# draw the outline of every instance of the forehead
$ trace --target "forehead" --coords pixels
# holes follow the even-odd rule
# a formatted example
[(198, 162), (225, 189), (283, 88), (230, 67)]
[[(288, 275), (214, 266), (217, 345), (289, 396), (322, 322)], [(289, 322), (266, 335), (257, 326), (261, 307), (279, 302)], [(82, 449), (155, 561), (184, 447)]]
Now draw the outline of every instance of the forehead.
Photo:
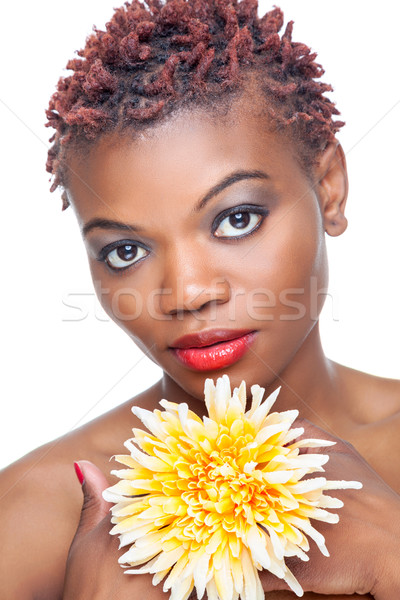
[(72, 155), (69, 161), (68, 194), (80, 220), (84, 222), (101, 209), (102, 216), (112, 218), (111, 212), (117, 208), (119, 212), (133, 202), (146, 203), (150, 200), (156, 200), (163, 203), (174, 202), (181, 198), (187, 202), (194, 201), (218, 181), (235, 170), (243, 169), (264, 170), (276, 185), (290, 173), (291, 177), (302, 175), (293, 145), (287, 137), (274, 133), (263, 108), (247, 99), (235, 103), (224, 115), (214, 115), (202, 109), (184, 110), (132, 137), (128, 132), (122, 136), (115, 133), (103, 137), (85, 157)]

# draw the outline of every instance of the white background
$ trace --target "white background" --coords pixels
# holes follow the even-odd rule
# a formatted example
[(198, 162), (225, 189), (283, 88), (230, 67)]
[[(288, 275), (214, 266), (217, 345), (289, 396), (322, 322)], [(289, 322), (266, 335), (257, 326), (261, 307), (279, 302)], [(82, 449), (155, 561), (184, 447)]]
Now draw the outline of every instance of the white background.
[[(118, 1), (106, 0), (71, 0), (67, 2), (21, 0), (17, 3), (1, 3), (0, 16), (2, 24), (0, 94), (1, 137), (1, 317), (1, 373), (0, 466), (5, 465), (37, 446), (85, 422), (137, 394), (161, 376), (161, 370), (142, 355), (125, 334), (110, 322), (94, 297), (86, 256), (72, 209), (62, 213), (59, 192), (49, 194), (49, 176), (44, 169), (51, 130), (44, 128), (44, 111), (67, 62), (83, 44), (93, 25), (104, 27)], [(328, 299), (322, 317), (322, 340), (327, 355), (340, 363), (381, 376), (400, 378), (399, 351), (400, 326), (399, 305), (400, 286), (398, 271), (400, 241), (399, 152), (400, 97), (398, 31), (400, 9), (394, 0), (382, 0), (378, 3), (362, 0), (284, 0), (279, 4), (288, 18), (295, 20), (294, 39), (311, 45), (326, 70), (324, 80), (335, 85), (333, 96), (347, 125), (338, 136), (347, 152), (350, 181), (350, 192), (347, 211), (349, 226), (343, 237), (327, 239), (331, 267), (330, 288), (334, 303)], [(66, 307), (67, 295), (80, 293), (81, 311)], [(272, 6), (260, 0), (260, 15)]]

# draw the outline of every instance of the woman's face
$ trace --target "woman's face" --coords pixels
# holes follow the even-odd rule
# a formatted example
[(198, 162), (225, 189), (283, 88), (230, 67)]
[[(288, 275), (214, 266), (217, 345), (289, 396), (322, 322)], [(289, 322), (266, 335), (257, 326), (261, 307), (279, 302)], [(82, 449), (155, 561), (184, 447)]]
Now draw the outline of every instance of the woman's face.
[[(179, 114), (139, 135), (134, 141), (110, 136), (102, 139), (84, 159), (72, 156), (68, 194), (83, 232), (95, 289), (105, 311), (179, 386), (196, 398), (203, 398), (204, 378), (228, 374), (234, 386), (242, 381), (267, 385), (287, 367), (316, 323), (324, 298), (320, 290), (327, 287), (327, 268), (323, 221), (317, 193), (296, 160), (295, 148), (285, 137), (269, 132), (264, 119), (252, 110), (250, 99), (234, 104), (226, 118), (212, 119), (199, 109)], [(183, 364), (171, 347), (183, 335), (220, 329), (257, 331), (246, 352), (221, 368), (220, 363)]]

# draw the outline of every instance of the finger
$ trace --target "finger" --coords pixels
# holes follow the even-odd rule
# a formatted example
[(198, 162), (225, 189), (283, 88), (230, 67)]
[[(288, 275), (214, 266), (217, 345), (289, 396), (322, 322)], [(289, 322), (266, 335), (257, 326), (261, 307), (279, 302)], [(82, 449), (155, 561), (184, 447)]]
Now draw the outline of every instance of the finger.
[(289, 591), (290, 589), (289, 585), (283, 580), (274, 575), (267, 570), (263, 570), (259, 572), (259, 576), (263, 590), (265, 593), (277, 591), (282, 591), (284, 590)]
[(266, 570), (261, 571), (259, 575), (263, 590), (266, 593), (276, 591), (293, 590), (295, 587), (298, 593), (299, 590), (298, 585), (302, 588), (303, 592), (312, 592), (328, 593), (332, 585), (329, 579), (328, 573), (324, 564), (319, 561), (317, 567), (313, 560), (305, 561), (294, 557), (285, 559), (286, 564), (290, 571), (286, 573), (286, 577), (291, 584), (291, 586), (283, 579), (281, 579)]
[(109, 485), (108, 481), (100, 469), (90, 462), (85, 460), (82, 460), (77, 463), (83, 476), (82, 488), (83, 494), (83, 502), (80, 520), (77, 532), (78, 535), (91, 531), (101, 521), (108, 515), (110, 506), (102, 497), (102, 493)]
[(304, 428), (304, 433), (298, 439), (306, 438), (310, 438), (323, 439), (328, 441), (337, 442), (341, 440), (331, 432), (328, 431), (315, 424), (307, 419), (301, 417), (296, 419), (295, 425)]
[(335, 453), (354, 453), (358, 454), (356, 450), (352, 444), (346, 440), (336, 436), (332, 433), (325, 430), (306, 419), (302, 418), (298, 418), (295, 422), (296, 427), (301, 427), (304, 429), (304, 433), (300, 435), (296, 439), (296, 441), (309, 439), (323, 440), (332, 443), (327, 447), (322, 445), (318, 447), (301, 448), (301, 453), (314, 453), (318, 454), (322, 453), (326, 453), (330, 454)]

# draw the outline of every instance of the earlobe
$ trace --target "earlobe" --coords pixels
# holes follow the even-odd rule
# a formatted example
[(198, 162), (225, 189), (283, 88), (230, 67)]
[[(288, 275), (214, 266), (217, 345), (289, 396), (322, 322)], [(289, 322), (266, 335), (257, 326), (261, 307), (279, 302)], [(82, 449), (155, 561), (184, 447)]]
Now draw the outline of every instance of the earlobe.
[(326, 148), (319, 162), (317, 169), (317, 183), (318, 195), (325, 232), (332, 236), (337, 236), (342, 234), (347, 228), (347, 220), (344, 214), (348, 191), (348, 182), (346, 162), (344, 152), (341, 146), (338, 142), (331, 142)]

